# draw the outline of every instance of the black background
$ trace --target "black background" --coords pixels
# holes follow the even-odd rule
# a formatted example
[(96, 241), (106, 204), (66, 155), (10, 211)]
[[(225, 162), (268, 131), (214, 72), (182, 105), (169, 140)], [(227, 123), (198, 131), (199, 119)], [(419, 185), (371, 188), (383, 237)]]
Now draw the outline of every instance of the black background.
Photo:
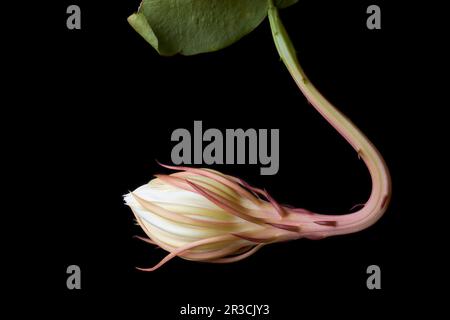
[[(360, 233), (316, 241), (302, 240), (269, 246), (242, 262), (225, 265), (211, 265), (174, 259), (155, 273), (138, 272), (136, 266), (153, 266), (165, 253), (132, 237), (144, 234), (133, 222), (132, 213), (123, 203), (122, 195), (149, 181), (153, 174), (169, 171), (156, 165), (155, 159), (170, 164), (171, 132), (178, 128), (193, 129), (193, 120), (203, 120), (203, 128), (280, 128), (280, 170), (276, 176), (259, 176), (259, 166), (215, 166), (222, 172), (244, 178), (253, 185), (265, 187), (278, 201), (320, 212), (347, 212), (353, 205), (366, 201), (370, 192), (370, 176), (354, 151), (306, 101), (280, 61), (272, 41), (268, 21), (237, 43), (219, 52), (189, 57), (160, 57), (127, 23), (126, 18), (137, 9), (138, 1), (61, 1), (48, 7), (48, 19), (41, 21), (33, 32), (40, 34), (26, 43), (37, 62), (22, 80), (32, 85), (28, 96), (16, 96), (18, 102), (31, 97), (36, 103), (23, 121), (30, 131), (27, 137), (32, 143), (25, 153), (32, 162), (23, 165), (37, 176), (30, 188), (45, 195), (38, 204), (45, 214), (35, 226), (35, 217), (29, 217), (38, 232), (26, 254), (41, 270), (38, 276), (29, 275), (24, 278), (39, 278), (46, 300), (38, 306), (51, 311), (56, 304), (71, 315), (114, 315), (123, 310), (136, 317), (152, 319), (183, 319), (177, 312), (186, 304), (221, 307), (225, 304), (270, 304), (272, 313), (266, 319), (289, 319), (309, 315), (359, 318), (402, 310), (397, 300), (405, 292), (404, 279), (408, 264), (405, 257), (410, 248), (403, 241), (404, 212), (410, 217), (417, 213), (405, 207), (412, 195), (408, 193), (410, 163), (404, 161), (408, 152), (405, 107), (398, 104), (401, 66), (406, 58), (398, 52), (405, 35), (396, 18), (399, 11), (386, 1), (304, 1), (280, 13), (297, 50), (300, 61), (312, 81), (327, 98), (360, 127), (383, 154), (392, 174), (394, 195), (389, 210), (376, 225)], [(79, 4), (82, 11), (82, 30), (67, 30), (65, 10), (69, 4)], [(66, 287), (66, 267), (72, 264), (80, 265), (82, 272), (82, 290), (69, 291)], [(366, 6), (376, 3), (382, 7), (382, 30), (366, 29)], [(366, 267), (372, 264), (380, 265), (382, 272), (382, 291), (366, 289)]]

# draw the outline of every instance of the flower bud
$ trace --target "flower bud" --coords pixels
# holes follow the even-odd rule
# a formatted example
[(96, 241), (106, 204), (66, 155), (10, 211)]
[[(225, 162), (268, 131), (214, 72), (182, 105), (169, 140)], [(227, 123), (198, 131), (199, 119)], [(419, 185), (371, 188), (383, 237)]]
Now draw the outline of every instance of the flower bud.
[(302, 209), (294, 209), (279, 205), (266, 191), (252, 187), (238, 178), (221, 174), (215, 170), (164, 166), (171, 169), (184, 170), (170, 175), (159, 175), (153, 180), (125, 196), (125, 202), (132, 210), (138, 222), (149, 238), (147, 242), (154, 244), (169, 252), (169, 255), (153, 268), (140, 270), (154, 271), (176, 255), (188, 260), (218, 263), (225, 263), (239, 261), (251, 255), (266, 244), (300, 238), (302, 234), (301, 224), (309, 225), (314, 214)]

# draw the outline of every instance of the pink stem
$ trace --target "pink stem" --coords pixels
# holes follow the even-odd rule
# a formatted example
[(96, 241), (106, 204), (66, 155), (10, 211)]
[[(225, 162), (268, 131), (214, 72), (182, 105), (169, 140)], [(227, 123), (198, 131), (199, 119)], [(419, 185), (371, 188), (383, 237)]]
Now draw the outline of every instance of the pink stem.
[(308, 224), (302, 228), (304, 233), (320, 237), (358, 232), (374, 224), (385, 212), (391, 197), (391, 181), (388, 169), (383, 158), (376, 148), (360, 130), (345, 116), (330, 103), (322, 95), (307, 78), (296, 57), (295, 50), (279, 17), (277, 8), (272, 4), (269, 8), (269, 16), (273, 37), (278, 51), (288, 70), (302, 92), (315, 109), (341, 134), (357, 152), (359, 157), (363, 159), (369, 171), (372, 181), (372, 191), (369, 199), (363, 208), (354, 213), (342, 215), (314, 215), (314, 220), (335, 221), (337, 226), (322, 224)]

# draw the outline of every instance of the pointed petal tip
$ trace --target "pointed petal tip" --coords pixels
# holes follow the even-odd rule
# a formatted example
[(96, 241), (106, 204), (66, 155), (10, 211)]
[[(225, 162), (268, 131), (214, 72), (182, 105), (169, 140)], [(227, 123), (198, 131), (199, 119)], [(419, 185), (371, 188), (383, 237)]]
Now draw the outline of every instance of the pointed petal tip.
[(337, 225), (337, 221), (316, 221), (313, 223), (324, 226), (336, 227)]
[(133, 238), (136, 239), (140, 240), (153, 245), (158, 245), (155, 242), (148, 238), (146, 238), (136, 235), (134, 235)]
[(155, 271), (160, 267), (158, 266), (159, 267), (145, 268), (136, 267), (134, 268), (140, 271), (147, 272), (151, 272)]
[(299, 226), (291, 225), (282, 224), (272, 223), (267, 223), (267, 224), (279, 229), (281, 229), (292, 232), (298, 233), (302, 230), (301, 229)]

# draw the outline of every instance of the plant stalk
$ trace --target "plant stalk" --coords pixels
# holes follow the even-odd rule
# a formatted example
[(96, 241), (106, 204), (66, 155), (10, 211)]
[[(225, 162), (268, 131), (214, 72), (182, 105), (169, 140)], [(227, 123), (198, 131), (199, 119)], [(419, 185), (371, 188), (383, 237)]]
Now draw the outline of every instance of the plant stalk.
[(316, 215), (314, 217), (337, 221), (335, 227), (315, 225), (306, 226), (305, 233), (316, 236), (320, 238), (335, 235), (353, 233), (367, 228), (376, 222), (385, 212), (390, 200), (392, 188), (389, 171), (383, 158), (376, 148), (368, 139), (352, 122), (327, 100), (322, 95), (309, 80), (299, 63), (292, 43), (279, 17), (278, 10), (273, 4), (272, 0), (269, 0), (269, 10), (268, 14), (273, 37), (278, 52), (282, 60), (300, 89), (310, 103), (348, 142), (356, 151), (358, 155), (365, 163), (369, 171), (372, 182), (372, 189), (370, 197), (364, 206), (356, 212), (342, 215)]

